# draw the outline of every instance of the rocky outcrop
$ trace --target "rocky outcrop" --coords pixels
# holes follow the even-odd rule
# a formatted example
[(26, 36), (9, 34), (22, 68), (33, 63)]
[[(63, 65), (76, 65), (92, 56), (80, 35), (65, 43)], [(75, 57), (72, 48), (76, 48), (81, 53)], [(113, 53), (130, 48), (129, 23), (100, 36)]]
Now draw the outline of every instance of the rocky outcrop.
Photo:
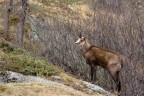
[[(0, 84), (11, 83), (13, 82), (18, 83), (35, 83), (33, 82), (39, 83), (43, 83), (50, 84), (52, 86), (58, 87), (58, 86), (63, 88), (67, 88), (66, 89), (75, 91), (75, 89), (69, 86), (64, 85), (63, 83), (59, 83), (55, 81), (53, 81), (39, 77), (27, 75), (25, 75), (18, 73), (10, 71), (5, 71), (7, 72), (1, 72), (0, 75)], [(95, 85), (85, 81), (82, 81), (82, 85), (86, 86), (88, 90), (95, 92), (106, 94), (110, 96), (112, 96), (110, 93), (99, 86)], [(55, 79), (59, 79), (58, 80), (62, 78), (58, 76), (54, 76), (51, 78)]]

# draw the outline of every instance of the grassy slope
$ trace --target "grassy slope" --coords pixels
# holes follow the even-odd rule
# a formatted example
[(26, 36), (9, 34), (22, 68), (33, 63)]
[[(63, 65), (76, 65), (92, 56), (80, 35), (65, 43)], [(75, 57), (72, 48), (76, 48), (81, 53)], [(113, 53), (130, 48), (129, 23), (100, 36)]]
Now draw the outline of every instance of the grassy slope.
[[(53, 68), (52, 64), (46, 63), (48, 62), (44, 59), (39, 59), (35, 58), (29, 53), (22, 49), (18, 48), (17, 48), (10, 43), (5, 41), (1, 38), (1, 33), (0, 36), (0, 59), (1, 63), (7, 63), (3, 66), (1, 66), (0, 70), (9, 70), (19, 72), (23, 74), (26, 74), (40, 76), (46, 76), (55, 75), (59, 73), (60, 73), (61, 70), (57, 68)], [(73, 18), (73, 12), (80, 18), (84, 18), (89, 14), (86, 12), (90, 12), (90, 10), (87, 5), (82, 3), (83, 2), (86, 0), (69, 0), (70, 6), (66, 4), (69, 1), (65, 0), (43, 0), (44, 1), (46, 2), (42, 3), (42, 0), (34, 0), (29, 0), (30, 8), (29, 16), (30, 15), (32, 15), (44, 18), (45, 14), (48, 15), (58, 18), (72, 19), (71, 17), (69, 18), (65, 17), (70, 13)], [(15, 43), (16, 45), (17, 31), (17, 24), (14, 23), (18, 23), (12, 20), (17, 20), (18, 17), (14, 15), (12, 15), (10, 21), (10, 22), (14, 22), (11, 24), (10, 31), (10, 42)], [(29, 51), (34, 50), (36, 50), (37, 53), (40, 48), (38, 46), (42, 47), (42, 44), (38, 45), (39, 44), (35, 44), (31, 45), (30, 42), (30, 38), (24, 36), (24, 48), (28, 49)], [(2, 0), (0, 3), (0, 8), (2, 9), (0, 15), (0, 33), (4, 32), (3, 31), (3, 21), (2, 14), (4, 6), (4, 0)], [(58, 8), (59, 10), (61, 12), (58, 12)], [(77, 4), (77, 3), (81, 3), (82, 4)], [(27, 33), (26, 31), (25, 36)], [(26, 25), (25, 27), (27, 28)], [(29, 28), (28, 26), (28, 28), (27, 31)], [(37, 48), (39, 49), (36, 49)], [(30, 49), (32, 50), (29, 50)]]
[(27, 75), (27, 74), (31, 75), (40, 76), (45, 76), (58, 75), (56, 74), (60, 73), (60, 69), (59, 69), (55, 67), (51, 64), (49, 63), (44, 59), (40, 58), (36, 58), (32, 56), (29, 52), (27, 52), (23, 49), (16, 47), (10, 43), (5, 41), (1, 39), (0, 44), (0, 54), (1, 52), (0, 57), (1, 65), (0, 70), (9, 70), (22, 73), (23, 74)]
[(69, 1), (65, 0), (44, 0), (48, 2), (45, 3), (44, 1), (44, 3), (39, 1), (40, 0), (29, 0), (30, 8), (30, 13), (28, 14), (32, 15), (33, 14), (39, 18), (45, 18), (43, 17), (47, 16), (59, 19), (65, 20), (69, 20), (69, 21), (73, 20), (73, 22), (78, 22), (80, 20), (89, 18), (93, 13), (91, 9), (89, 8), (88, 4), (83, 3), (88, 0), (67, 0)]
[[(22, 83), (12, 84), (14, 83), (4, 85), (0, 85), (0, 96), (37, 96), (38, 93), (38, 96), (58, 96), (56, 95), (63, 96), (99, 96), (99, 95), (95, 93), (93, 93), (97, 95), (86, 95), (88, 91), (83, 84), (82, 86), (81, 84), (81, 80), (76, 79), (72, 76), (68, 74), (67, 74), (61, 69), (51, 64), (46, 60), (43, 58), (37, 58), (35, 57), (25, 50), (17, 47), (12, 44), (11, 43), (4, 40), (0, 34), (0, 71), (4, 71), (8, 70), (22, 73), (23, 74), (30, 75), (39, 76), (51, 79), (52, 80), (51, 76), (56, 75), (61, 77), (61, 80), (57, 81), (66, 85), (71, 86), (75, 89), (79, 90), (84, 92), (70, 92), (65, 89), (58, 88), (54, 88), (51, 86), (44, 84), (35, 83), (33, 84), (20, 84)], [(54, 3), (48, 4), (43, 5), (39, 0), (30, 0), (31, 9), (30, 14), (31, 15), (39, 16), (42, 17), (46, 14), (58, 18), (70, 19), (65, 16), (72, 13), (68, 13), (67, 8), (72, 11), (70, 12), (74, 12), (78, 13), (76, 14), (78, 18), (82, 17), (86, 18), (85, 17), (91, 13), (85, 15), (85, 10), (89, 10), (87, 6), (85, 5), (80, 6), (74, 5), (72, 4), (76, 3), (75, 0), (70, 0), (73, 2), (71, 2), (73, 7), (64, 6), (66, 5), (63, 1), (61, 4)], [(17, 33), (16, 24), (12, 24), (10, 30), (11, 42), (16, 43), (15, 37), (16, 38)], [(3, 20), (1, 12), (0, 14), (0, 33), (4, 32), (3, 31)], [(25, 45), (23, 45), (29, 47), (28, 40), (29, 42), (28, 37), (24, 39)], [(82, 8), (82, 9), (86, 9), (82, 11), (75, 11)], [(3, 8), (3, 3), (0, 3), (0, 7)], [(62, 12), (57, 12), (57, 9), (59, 9), (59, 7)], [(73, 8), (77, 8), (75, 9), (73, 11)], [(36, 47), (35, 45), (32, 46)], [(50, 5), (50, 6), (47, 5), (51, 4)]]
[(90, 95), (89, 93), (89, 95), (79, 91), (75, 90), (71, 90), (71, 89), (69, 90), (65, 88), (53, 86), (53, 85), (41, 83), (11, 83), (4, 85), (0, 87), (0, 96), (103, 96), (99, 94), (92, 95), (92, 94)]
[[(0, 38), (0, 71), (6, 71), (6, 70), (18, 72), (23, 74), (30, 75), (39, 76), (47, 78), (51, 80), (53, 80), (53, 77), (51, 76), (59, 76), (61, 79), (57, 81), (73, 88), (77, 90), (78, 91), (70, 91), (64, 88), (59, 87), (61, 86), (55, 87), (51, 86), (47, 84), (31, 83), (24, 84), (20, 83), (11, 83), (3, 85), (0, 85), (0, 96), (34, 96), (37, 94), (38, 94), (37, 96), (101, 96), (100, 94), (93, 92), (88, 93), (89, 91), (86, 87), (86, 86), (82, 84), (81, 80), (76, 79), (72, 76), (71, 75), (66, 73), (61, 69), (56, 66), (52, 65), (53, 64), (48, 63), (48, 61), (43, 58), (37, 58), (31, 55), (30, 53), (23, 49), (19, 48), (8, 42)], [(50, 95), (47, 95), (48, 94)]]

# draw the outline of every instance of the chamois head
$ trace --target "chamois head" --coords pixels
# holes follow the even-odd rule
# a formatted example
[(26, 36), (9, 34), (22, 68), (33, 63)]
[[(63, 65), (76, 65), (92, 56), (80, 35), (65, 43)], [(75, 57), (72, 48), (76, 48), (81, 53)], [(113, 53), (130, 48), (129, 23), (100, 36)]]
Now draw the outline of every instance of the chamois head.
[(84, 45), (86, 41), (85, 40), (85, 36), (84, 38), (81, 34), (81, 32), (77, 41), (75, 43), (80, 45)]

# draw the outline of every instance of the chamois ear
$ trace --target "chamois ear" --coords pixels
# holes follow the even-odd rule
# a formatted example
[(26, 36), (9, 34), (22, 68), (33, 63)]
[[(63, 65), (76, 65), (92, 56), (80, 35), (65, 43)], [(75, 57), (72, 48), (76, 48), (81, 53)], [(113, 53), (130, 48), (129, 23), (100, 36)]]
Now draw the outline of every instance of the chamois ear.
[(79, 35), (79, 38), (83, 37), (82, 36), (81, 32)]
[(81, 37), (83, 41), (84, 40), (85, 42), (86, 37)]
[(84, 37), (84, 41), (86, 38), (87, 37)]

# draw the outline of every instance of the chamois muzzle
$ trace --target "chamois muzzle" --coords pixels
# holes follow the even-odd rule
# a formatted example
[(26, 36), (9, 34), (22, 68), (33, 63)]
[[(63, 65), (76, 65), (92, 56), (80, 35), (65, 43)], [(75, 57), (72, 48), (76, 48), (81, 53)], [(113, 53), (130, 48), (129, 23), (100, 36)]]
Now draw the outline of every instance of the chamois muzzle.
[(80, 39), (80, 38), (74, 43), (79, 44), (81, 40)]

